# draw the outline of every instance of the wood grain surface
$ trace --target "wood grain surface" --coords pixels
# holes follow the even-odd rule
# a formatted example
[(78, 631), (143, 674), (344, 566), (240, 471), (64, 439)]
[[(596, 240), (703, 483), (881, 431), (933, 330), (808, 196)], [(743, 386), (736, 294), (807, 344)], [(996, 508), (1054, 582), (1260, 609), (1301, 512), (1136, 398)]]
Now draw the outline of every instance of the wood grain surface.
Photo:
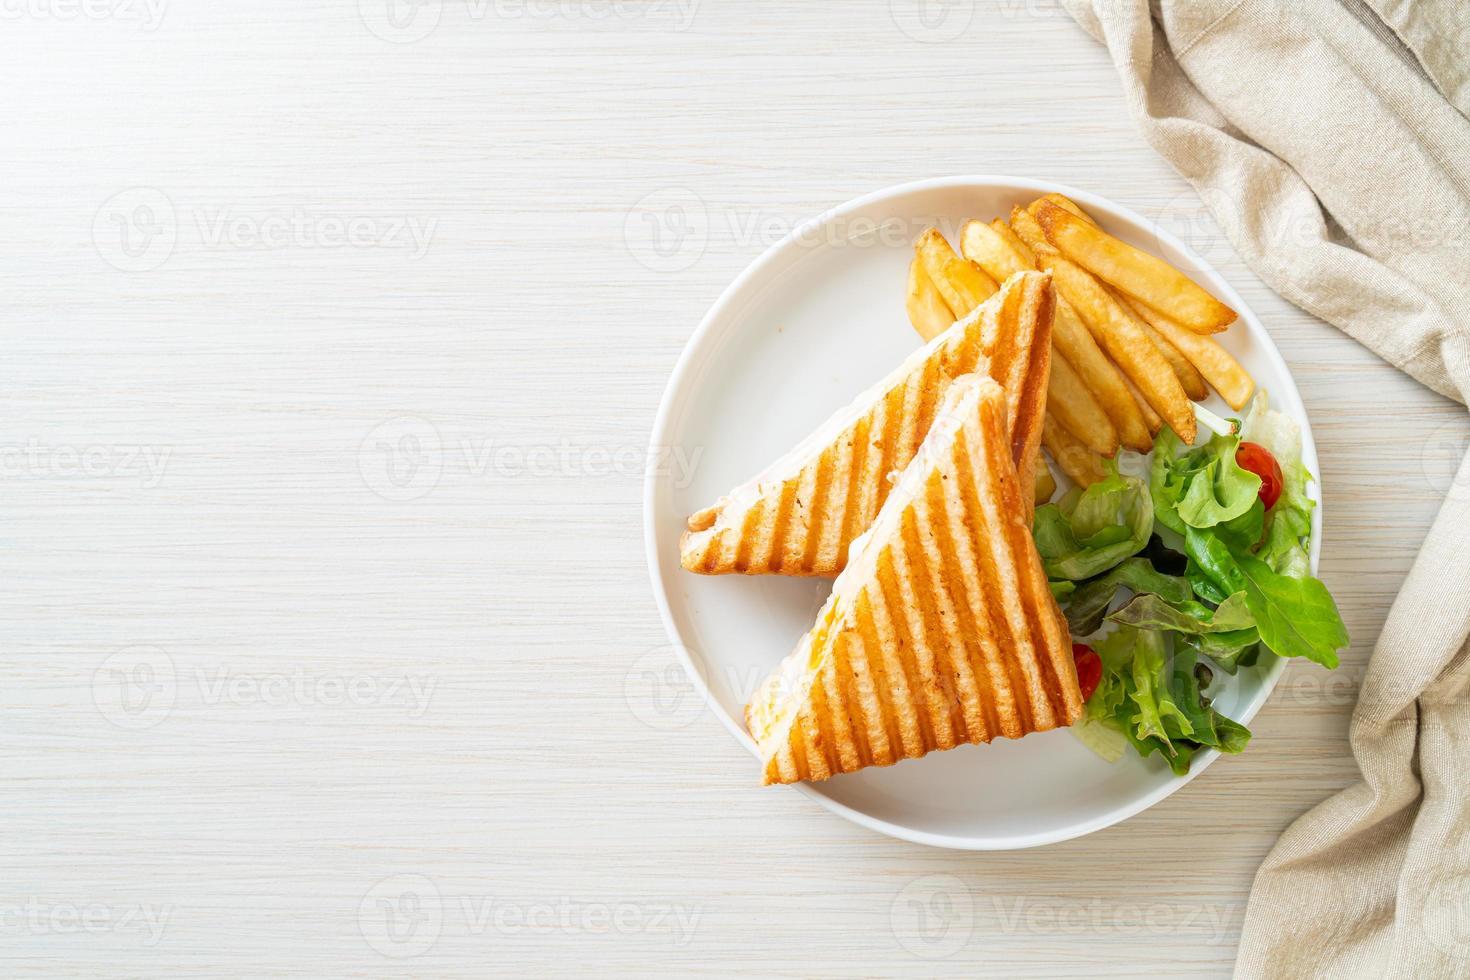
[[(1358, 676), (1470, 432), (1463, 414), (1273, 294), (1236, 260), (1185, 184), (1135, 136), (1106, 55), (1051, 3), (717, 0), (255, 0), (17, 0), (0, 29), (0, 323), (0, 581), (0, 728), (6, 740), (0, 813), (0, 973), (7, 975), (753, 975), (1216, 976), (1228, 973), (1254, 868), (1289, 821), (1355, 776), (1345, 734)], [(756, 789), (753, 762), (672, 672), (644, 565), (640, 503), (646, 441), (667, 375), (704, 310), (737, 272), (796, 223), (858, 194), (919, 177), (982, 171), (1073, 182), (1161, 220), (1213, 260), (1263, 317), (1297, 376), (1320, 442), (1327, 522), (1322, 569), (1355, 638), (1339, 677), (1294, 666), (1254, 725), (1255, 743), (1147, 813), (1088, 838), (1025, 853), (955, 854), (888, 840), (837, 819), (794, 792)]]

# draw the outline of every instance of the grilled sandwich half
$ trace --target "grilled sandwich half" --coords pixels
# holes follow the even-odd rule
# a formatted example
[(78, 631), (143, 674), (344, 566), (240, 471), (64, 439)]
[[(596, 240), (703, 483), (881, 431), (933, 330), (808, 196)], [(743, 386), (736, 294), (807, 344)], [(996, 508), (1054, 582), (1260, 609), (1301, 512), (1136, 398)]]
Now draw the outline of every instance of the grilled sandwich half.
[(800, 576), (836, 576), (846, 564), (850, 543), (870, 526), (892, 489), (891, 475), (901, 471), (913, 457), (953, 379), (977, 371), (998, 381), (1005, 391), (1013, 459), (1027, 489), (1025, 514), (1031, 513), (1030, 487), (1037, 463), (1050, 366), (1053, 293), (1049, 273), (1019, 272), (983, 305), (910, 356), (899, 367), (765, 471), (689, 518), (680, 542), (682, 567), (701, 574), (778, 574)]
[(972, 375), (952, 380), (925, 440), (852, 556), (810, 632), (767, 680), (746, 708), (746, 723), (761, 752), (764, 784), (814, 780), (999, 737), (1013, 738), (1074, 723), (1083, 708), (1066, 626), (1054, 601), (1026, 517), (1031, 488), (1020, 484), (1013, 459), (1006, 395), (992, 378)]

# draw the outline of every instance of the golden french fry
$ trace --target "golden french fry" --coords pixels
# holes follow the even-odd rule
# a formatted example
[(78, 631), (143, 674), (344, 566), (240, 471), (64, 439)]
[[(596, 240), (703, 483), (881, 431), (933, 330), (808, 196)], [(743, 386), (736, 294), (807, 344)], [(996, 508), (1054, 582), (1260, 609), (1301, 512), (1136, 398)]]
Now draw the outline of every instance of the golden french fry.
[(1084, 488), (1104, 478), (1106, 474), (1101, 458), (1086, 447), (1048, 415), (1043, 424), (1043, 444), (1063, 473), (1077, 485)]
[[(1204, 378), (1191, 362), (1168, 340), (1140, 315), (1137, 319), (1141, 327), (1158, 348), (1170, 365), (1186, 394), (1190, 399), (1198, 401), (1208, 397), (1208, 390)], [(1114, 296), (1126, 310), (1137, 313), (1136, 309), (1125, 296), (1113, 291)]]
[(1136, 314), (1151, 326), (1193, 364), (1204, 378), (1233, 409), (1239, 410), (1249, 403), (1255, 389), (1254, 381), (1238, 362), (1213, 338), (1196, 334), (1144, 305), (1125, 297)]
[(936, 287), (957, 319), (965, 317), (999, 289), (998, 285), (976, 264), (958, 256), (944, 237), (936, 228), (929, 228), (915, 242), (916, 255), (920, 258), (925, 272)]
[(1207, 334), (1224, 329), (1238, 317), (1236, 313), (1165, 261), (1120, 241), (1089, 222), (1048, 201), (1041, 201), (1034, 214), (1047, 239), (1075, 263), (1150, 307), (1164, 313), (1196, 333)]
[[(1149, 452), (1153, 441), (1145, 420), (1116, 366), (1108, 359), (1065, 298), (1058, 294), (1053, 327), (1053, 344), (1057, 353), (1066, 358), (1084, 383), (1093, 393), (1112, 423), (1123, 445), (1138, 452)], [(1030, 247), (1003, 220), (997, 219), (990, 226), (1000, 240), (1010, 247), (1012, 255), (1004, 267), (1008, 268), (1021, 261), (1035, 263), (1035, 256)], [(1041, 231), (1032, 219), (1029, 226), (1039, 236)], [(999, 263), (994, 269), (986, 268), (993, 275), (1003, 268)], [(1041, 245), (1050, 253), (1056, 251), (1043, 241)], [(1031, 218), (1023, 210), (1023, 221)]]
[(1036, 208), (1042, 201), (1049, 201), (1088, 222), (1095, 225), (1096, 223), (1083, 209), (1069, 198), (1059, 193), (1048, 193), (1031, 204), (1027, 209), (1034, 215)]
[(1044, 461), (1038, 460), (1039, 464), (1036, 469), (1033, 494), (1033, 506), (1040, 506), (1048, 502), (1055, 493), (1057, 486), (1055, 479), (1049, 468)]
[(1164, 356), (1145, 332), (1138, 319), (1116, 301), (1103, 285), (1084, 269), (1059, 255), (1039, 252), (1038, 259), (1042, 267), (1052, 272), (1056, 289), (1073, 307), (1099, 344), (1140, 391), (1148, 403), (1186, 444), (1192, 444), (1196, 434), (1196, 421), (1193, 406)]
[(1055, 250), (1054, 246), (1049, 242), (1043, 230), (1032, 214), (1021, 207), (1013, 207), (1010, 217), (1010, 226), (1014, 233), (1035, 253), (1048, 250)]
[(1053, 330), (1053, 343), (1057, 353), (1065, 357), (1095, 396), (1114, 425), (1123, 445), (1138, 452), (1148, 452), (1152, 447), (1153, 440), (1144, 416), (1126, 385), (1124, 376), (1102, 351), (1089, 329), (1079, 319), (1075, 310), (1059, 295), (1057, 299)]
[(910, 265), (907, 288), (906, 308), (911, 324), (922, 338), (927, 341), (947, 329), (956, 319), (937, 288), (927, 275), (919, 258), (915, 256)]
[(961, 250), (965, 258), (976, 263), (990, 276), (998, 282), (1003, 282), (1016, 272), (1035, 269), (1034, 261), (1029, 261), (1029, 249), (1027, 254), (1020, 253), (991, 226), (973, 219), (964, 226), (961, 237)]
[(1102, 407), (1064, 356), (1053, 356), (1051, 360), (1051, 372), (1048, 390), (1047, 412), (1091, 450), (1103, 456), (1112, 457), (1119, 449), (1119, 439), (1117, 431)]
[(996, 232), (1029, 267), (1035, 268), (1035, 256), (1031, 249), (1002, 218), (997, 218), (990, 223), (991, 228)]
[(1163, 425), (1163, 420), (1159, 415), (1149, 404), (1147, 400), (1132, 381), (1124, 378), (1131, 393), (1143, 414), (1150, 432), (1156, 435)]

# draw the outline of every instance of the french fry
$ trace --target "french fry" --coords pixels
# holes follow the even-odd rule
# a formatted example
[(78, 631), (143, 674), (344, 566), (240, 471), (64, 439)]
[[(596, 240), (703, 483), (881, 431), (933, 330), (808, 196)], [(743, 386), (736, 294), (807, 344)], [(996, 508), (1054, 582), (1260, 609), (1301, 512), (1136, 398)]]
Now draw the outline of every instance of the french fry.
[(1159, 415), (1149, 404), (1147, 400), (1132, 381), (1125, 378), (1128, 387), (1143, 414), (1150, 433), (1156, 435), (1163, 425), (1163, 420)]
[(1055, 493), (1057, 486), (1055, 479), (1048, 465), (1042, 460), (1038, 460), (1039, 464), (1036, 469), (1033, 492), (1033, 506), (1040, 506), (1048, 502)]
[(1134, 315), (1119, 304), (1100, 282), (1085, 270), (1057, 254), (1038, 253), (1039, 264), (1053, 273), (1053, 280), (1059, 294), (1067, 299), (1100, 345), (1140, 391), (1147, 402), (1186, 444), (1192, 444), (1196, 434), (1196, 421), (1192, 405), (1168, 362)]
[[(1137, 319), (1141, 327), (1158, 348), (1170, 365), (1186, 394), (1192, 400), (1199, 401), (1208, 397), (1208, 390), (1204, 378), (1191, 362), (1168, 340), (1162, 335), (1140, 314)], [(1127, 311), (1137, 313), (1137, 308), (1122, 295), (1113, 291), (1114, 296)]]
[(1050, 201), (1041, 201), (1034, 214), (1047, 239), (1075, 263), (1148, 306), (1169, 316), (1196, 333), (1207, 334), (1224, 330), (1238, 315), (1168, 263), (1121, 241)]
[(1213, 338), (1196, 334), (1144, 305), (1125, 297), (1136, 314), (1151, 326), (1189, 360), (1205, 379), (1233, 409), (1239, 410), (1249, 403), (1255, 390), (1255, 382), (1238, 362)]
[(991, 226), (1001, 238), (1005, 240), (1018, 255), (1033, 268), (1035, 267), (1035, 255), (1029, 247), (1002, 218), (996, 218), (991, 222)]
[(1043, 230), (1032, 214), (1021, 207), (1013, 207), (1010, 217), (1010, 226), (1014, 233), (1034, 252), (1050, 249), (1054, 251), (1054, 246), (1049, 242)]
[(1035, 269), (1034, 259), (1028, 250), (1024, 253), (1020, 252), (990, 225), (973, 219), (964, 226), (961, 236), (961, 251), (965, 258), (976, 263), (990, 276), (998, 282), (1003, 282), (1016, 272)]
[(1051, 361), (1051, 372), (1048, 390), (1047, 413), (1052, 416), (1090, 450), (1103, 456), (1112, 457), (1119, 449), (1119, 439), (1117, 431), (1099, 403), (1064, 356), (1052, 356)]
[[(1085, 384), (1091, 390), (1113, 424), (1123, 445), (1138, 452), (1149, 452), (1153, 439), (1140, 408), (1126, 386), (1124, 377), (1102, 351), (1089, 329), (1081, 322), (1072, 306), (1058, 293), (1053, 329), (1053, 344), (1059, 354), (1067, 359)], [(1006, 223), (998, 219), (990, 224), (999, 237), (1010, 245), (1015, 259), (1036, 260), (1028, 244)], [(1026, 212), (1017, 209), (1023, 223), (1039, 238), (1040, 229)], [(1038, 244), (1048, 252), (1055, 253), (1055, 249), (1043, 241)]]
[(998, 285), (976, 264), (958, 256), (941, 233), (936, 228), (929, 228), (921, 235), (914, 246), (928, 276), (943, 297), (956, 319), (965, 317), (998, 290)]
[(1045, 447), (1063, 473), (1077, 485), (1084, 488), (1104, 478), (1106, 474), (1101, 457), (1091, 451), (1048, 415), (1044, 420), (1042, 440)]
[(926, 342), (947, 329), (956, 319), (937, 288), (924, 270), (921, 260), (916, 255), (910, 264), (906, 300), (906, 309), (911, 323), (916, 331)]
[(1084, 210), (1069, 198), (1059, 193), (1049, 193), (1031, 204), (1028, 209), (1034, 216), (1037, 206), (1043, 201), (1049, 201), (1088, 222), (1095, 225), (1096, 223)]
[(1058, 295), (1053, 330), (1053, 343), (1057, 353), (1066, 358), (1095, 396), (1114, 425), (1123, 445), (1138, 452), (1148, 452), (1152, 446), (1152, 437), (1140, 408), (1127, 388), (1124, 376), (1102, 351), (1089, 329), (1083, 324), (1070, 304)]

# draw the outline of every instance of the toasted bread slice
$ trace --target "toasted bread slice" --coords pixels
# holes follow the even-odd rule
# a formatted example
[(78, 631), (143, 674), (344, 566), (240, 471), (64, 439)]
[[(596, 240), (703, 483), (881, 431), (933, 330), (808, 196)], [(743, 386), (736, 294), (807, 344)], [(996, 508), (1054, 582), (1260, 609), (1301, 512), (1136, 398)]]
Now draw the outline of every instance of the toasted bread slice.
[(835, 585), (814, 626), (746, 706), (746, 722), (761, 752), (765, 784), (813, 780), (924, 755), (928, 752), (1071, 725), (1083, 707), (1066, 628), (1053, 598), (1024, 513), (1030, 487), (1020, 485), (1010, 450), (1005, 394), (993, 380), (975, 374), (952, 382), (929, 434)]
[(1049, 274), (1029, 271), (1017, 273), (988, 301), (914, 353), (894, 371), (761, 474), (690, 518), (680, 543), (682, 567), (701, 574), (779, 574), (799, 576), (835, 576), (846, 564), (850, 543), (870, 526), (893, 486), (891, 477), (911, 461), (949, 384), (957, 377), (976, 371), (989, 374), (1006, 389), (1014, 459), (1023, 479), (1030, 482), (1038, 455), (1050, 372), (1051, 328), (1054, 299)]

